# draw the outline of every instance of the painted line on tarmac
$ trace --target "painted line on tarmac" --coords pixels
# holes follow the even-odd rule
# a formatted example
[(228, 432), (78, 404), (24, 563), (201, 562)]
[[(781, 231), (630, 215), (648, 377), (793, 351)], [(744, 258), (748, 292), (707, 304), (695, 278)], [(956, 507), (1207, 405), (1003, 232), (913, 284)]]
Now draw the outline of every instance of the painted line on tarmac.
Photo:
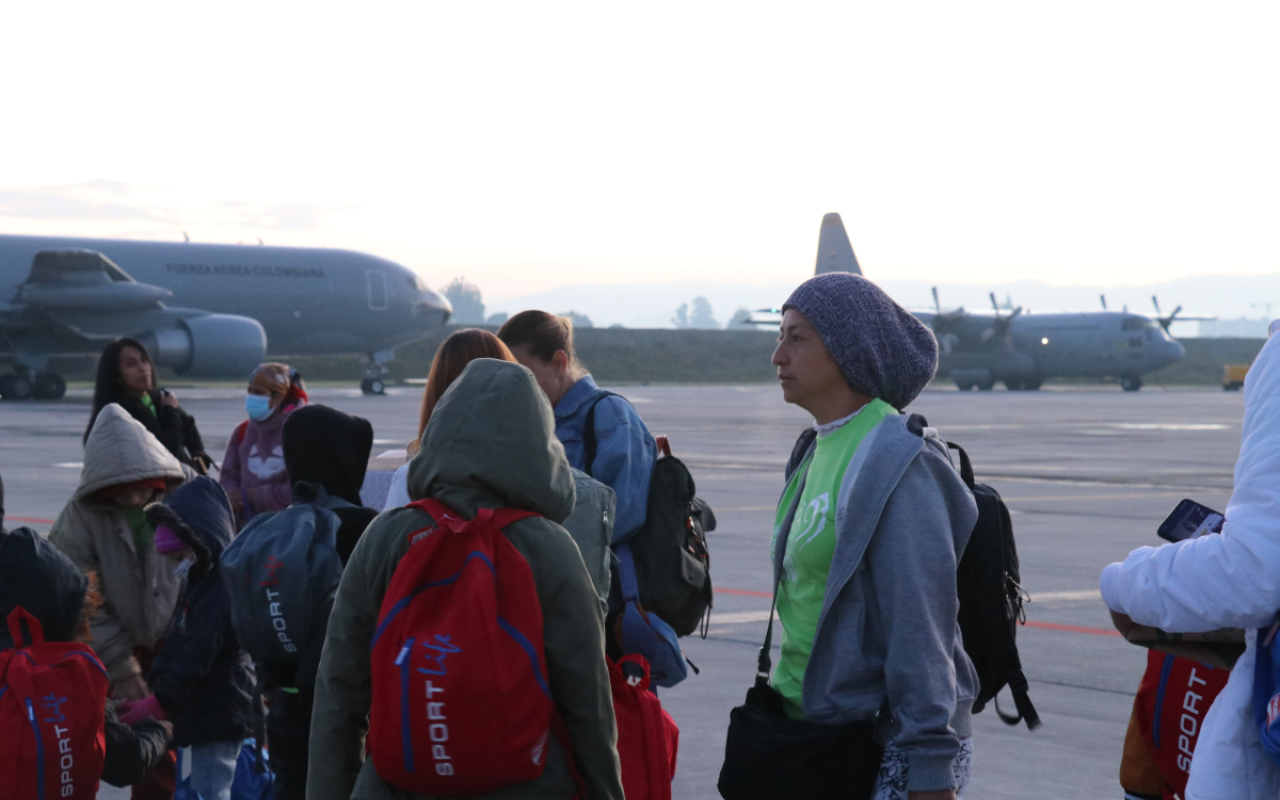
[(1077, 626), (1028, 620), (1024, 623), (1025, 627), (1037, 628), (1058, 631), (1078, 633), (1101, 636), (1122, 638), (1120, 633), (1114, 630), (1081, 626)]
[[(1084, 626), (1078, 626), (1029, 620), (1024, 623), (1025, 627), (1108, 637), (1122, 637), (1118, 631)], [(743, 624), (765, 622), (769, 617), (769, 611), (762, 611), (723, 613), (712, 613), (709, 626)], [(779, 619), (778, 615), (775, 611), (774, 618)]]
[(12, 516), (7, 516), (3, 518), (8, 521), (11, 521), (40, 524), (54, 524), (54, 520), (43, 519)]
[(771, 593), (758, 591), (736, 589), (721, 587), (715, 587), (714, 591), (720, 593), (735, 595), (770, 598), (773, 596)]
[[(1030, 595), (1030, 602), (1048, 602), (1070, 600), (1101, 600), (1101, 590), (1076, 590), (1074, 591), (1065, 591), (1034, 593)], [(772, 594), (768, 592), (721, 587), (715, 587), (715, 592), (733, 595), (768, 598), (772, 598)]]
[(1094, 600), (1100, 601), (1102, 597), (1100, 590), (1081, 590), (1079, 591), (1066, 591), (1048, 592), (1029, 594), (1030, 602), (1050, 602), (1057, 601)]

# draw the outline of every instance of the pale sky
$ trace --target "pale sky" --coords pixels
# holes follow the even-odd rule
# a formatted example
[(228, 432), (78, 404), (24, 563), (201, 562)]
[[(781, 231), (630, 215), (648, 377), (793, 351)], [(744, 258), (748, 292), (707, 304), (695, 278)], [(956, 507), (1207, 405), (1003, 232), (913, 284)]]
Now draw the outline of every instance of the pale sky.
[(345, 247), (385, 256), (417, 270), (435, 287), (464, 274), (494, 299), (570, 284), (690, 279), (774, 283), (810, 275), (822, 213), (840, 211), (868, 277), (975, 283), (1036, 279), (1058, 284), (1142, 284), (1189, 275), (1280, 273), (1280, 91), (1280, 4), (1240, 2), (686, 3), (363, 3), (319, 8), (313, 3), (5, 4), (0, 19), (0, 232), (180, 239), (183, 229), (195, 240)]

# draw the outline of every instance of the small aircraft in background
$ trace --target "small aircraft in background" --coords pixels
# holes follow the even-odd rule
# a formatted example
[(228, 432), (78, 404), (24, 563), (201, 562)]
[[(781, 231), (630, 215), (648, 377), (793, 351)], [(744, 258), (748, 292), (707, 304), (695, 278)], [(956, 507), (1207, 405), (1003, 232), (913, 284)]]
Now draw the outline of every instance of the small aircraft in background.
[[(1125, 391), (1138, 391), (1143, 385), (1142, 376), (1173, 364), (1185, 357), (1185, 348), (1168, 334), (1169, 326), (1176, 320), (1214, 319), (1206, 316), (1181, 315), (1181, 305), (1165, 317), (1155, 296), (1156, 317), (1107, 309), (1104, 295), (1102, 311), (1064, 312), (1033, 312), (1019, 307), (1003, 310), (991, 293), (992, 311), (967, 311), (962, 307), (944, 311), (936, 288), (932, 289), (934, 309), (911, 312), (934, 331), (940, 351), (938, 375), (954, 381), (961, 390), (991, 390), (1000, 381), (1010, 390), (1037, 390), (1050, 377), (1117, 379)], [(840, 271), (863, 275), (839, 214), (830, 212), (822, 220), (814, 274)], [(758, 324), (777, 323), (777, 309), (767, 309), (754, 314), (751, 321)]]

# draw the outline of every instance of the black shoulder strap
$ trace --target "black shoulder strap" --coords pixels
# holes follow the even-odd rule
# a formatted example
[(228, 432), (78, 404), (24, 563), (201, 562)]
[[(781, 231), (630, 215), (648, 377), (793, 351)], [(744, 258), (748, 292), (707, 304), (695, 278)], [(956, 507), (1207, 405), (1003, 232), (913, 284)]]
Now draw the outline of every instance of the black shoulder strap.
[(817, 437), (817, 432), (814, 427), (808, 426), (799, 436), (794, 446), (785, 470), (785, 479), (789, 481), (794, 472), (800, 467)]
[(778, 552), (782, 557), (771, 559), (775, 572), (771, 606), (769, 613), (766, 636), (758, 656), (758, 665), (757, 684), (768, 681), (771, 668), (771, 653), (773, 621), (780, 581), (785, 569), (781, 562), (784, 558), (791, 525), (798, 510), (807, 480), (808, 467), (806, 463), (791, 504), (780, 528), (777, 543)]
[(592, 402), (586, 417), (583, 434), (584, 440), (584, 471), (588, 476), (593, 476), (593, 467), (597, 452), (597, 437), (595, 427), (595, 416), (596, 406), (607, 397), (613, 396), (620, 397), (622, 396), (609, 391), (602, 391)]
[(970, 458), (965, 450), (956, 443), (948, 441), (946, 445), (957, 452), (959, 456), (960, 464), (959, 472), (962, 479), (971, 491), (975, 487), (976, 481)]

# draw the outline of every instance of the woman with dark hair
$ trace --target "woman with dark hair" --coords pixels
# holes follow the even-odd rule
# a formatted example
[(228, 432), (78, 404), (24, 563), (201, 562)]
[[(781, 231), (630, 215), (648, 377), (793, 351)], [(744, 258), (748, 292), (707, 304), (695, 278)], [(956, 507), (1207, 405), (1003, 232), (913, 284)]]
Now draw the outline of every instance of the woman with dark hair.
[(237, 530), (242, 529), (256, 514), (280, 511), (290, 505), (292, 490), (284, 458), (282, 431), (288, 415), (308, 402), (305, 384), (297, 370), (283, 363), (269, 362), (259, 365), (250, 378), (245, 399), (248, 418), (233, 431), (224, 456), (219, 481), (229, 498), (236, 517)]
[[(406, 448), (410, 458), (418, 454), (421, 438), (437, 403), (470, 362), (478, 358), (489, 358), (511, 362), (517, 361), (509, 348), (496, 335), (481, 329), (464, 329), (453, 333), (442, 342), (433, 359), (421, 405), (418, 435)], [(393, 476), (384, 510), (402, 507), (410, 502), (407, 486), (408, 468), (407, 462), (397, 470)]]
[(156, 387), (154, 364), (145, 346), (130, 337), (121, 337), (108, 344), (100, 357), (95, 383), (93, 410), (82, 440), (86, 442), (99, 414), (104, 407), (113, 403), (118, 404), (160, 441), (173, 456), (204, 475), (213, 462), (206, 452), (194, 419), (182, 409), (174, 393)]
[[(657, 452), (655, 440), (634, 408), (623, 398), (600, 389), (574, 354), (572, 322), (567, 318), (536, 310), (527, 310), (512, 317), (499, 329), (498, 336), (510, 349), (516, 360), (531, 371), (554, 410), (557, 437), (564, 446), (570, 465), (612, 488), (617, 496), (617, 512), (613, 532), (614, 543), (624, 541), (642, 527), (646, 518), (650, 481)], [(588, 464), (585, 429), (591, 419), (596, 447), (594, 456)]]

